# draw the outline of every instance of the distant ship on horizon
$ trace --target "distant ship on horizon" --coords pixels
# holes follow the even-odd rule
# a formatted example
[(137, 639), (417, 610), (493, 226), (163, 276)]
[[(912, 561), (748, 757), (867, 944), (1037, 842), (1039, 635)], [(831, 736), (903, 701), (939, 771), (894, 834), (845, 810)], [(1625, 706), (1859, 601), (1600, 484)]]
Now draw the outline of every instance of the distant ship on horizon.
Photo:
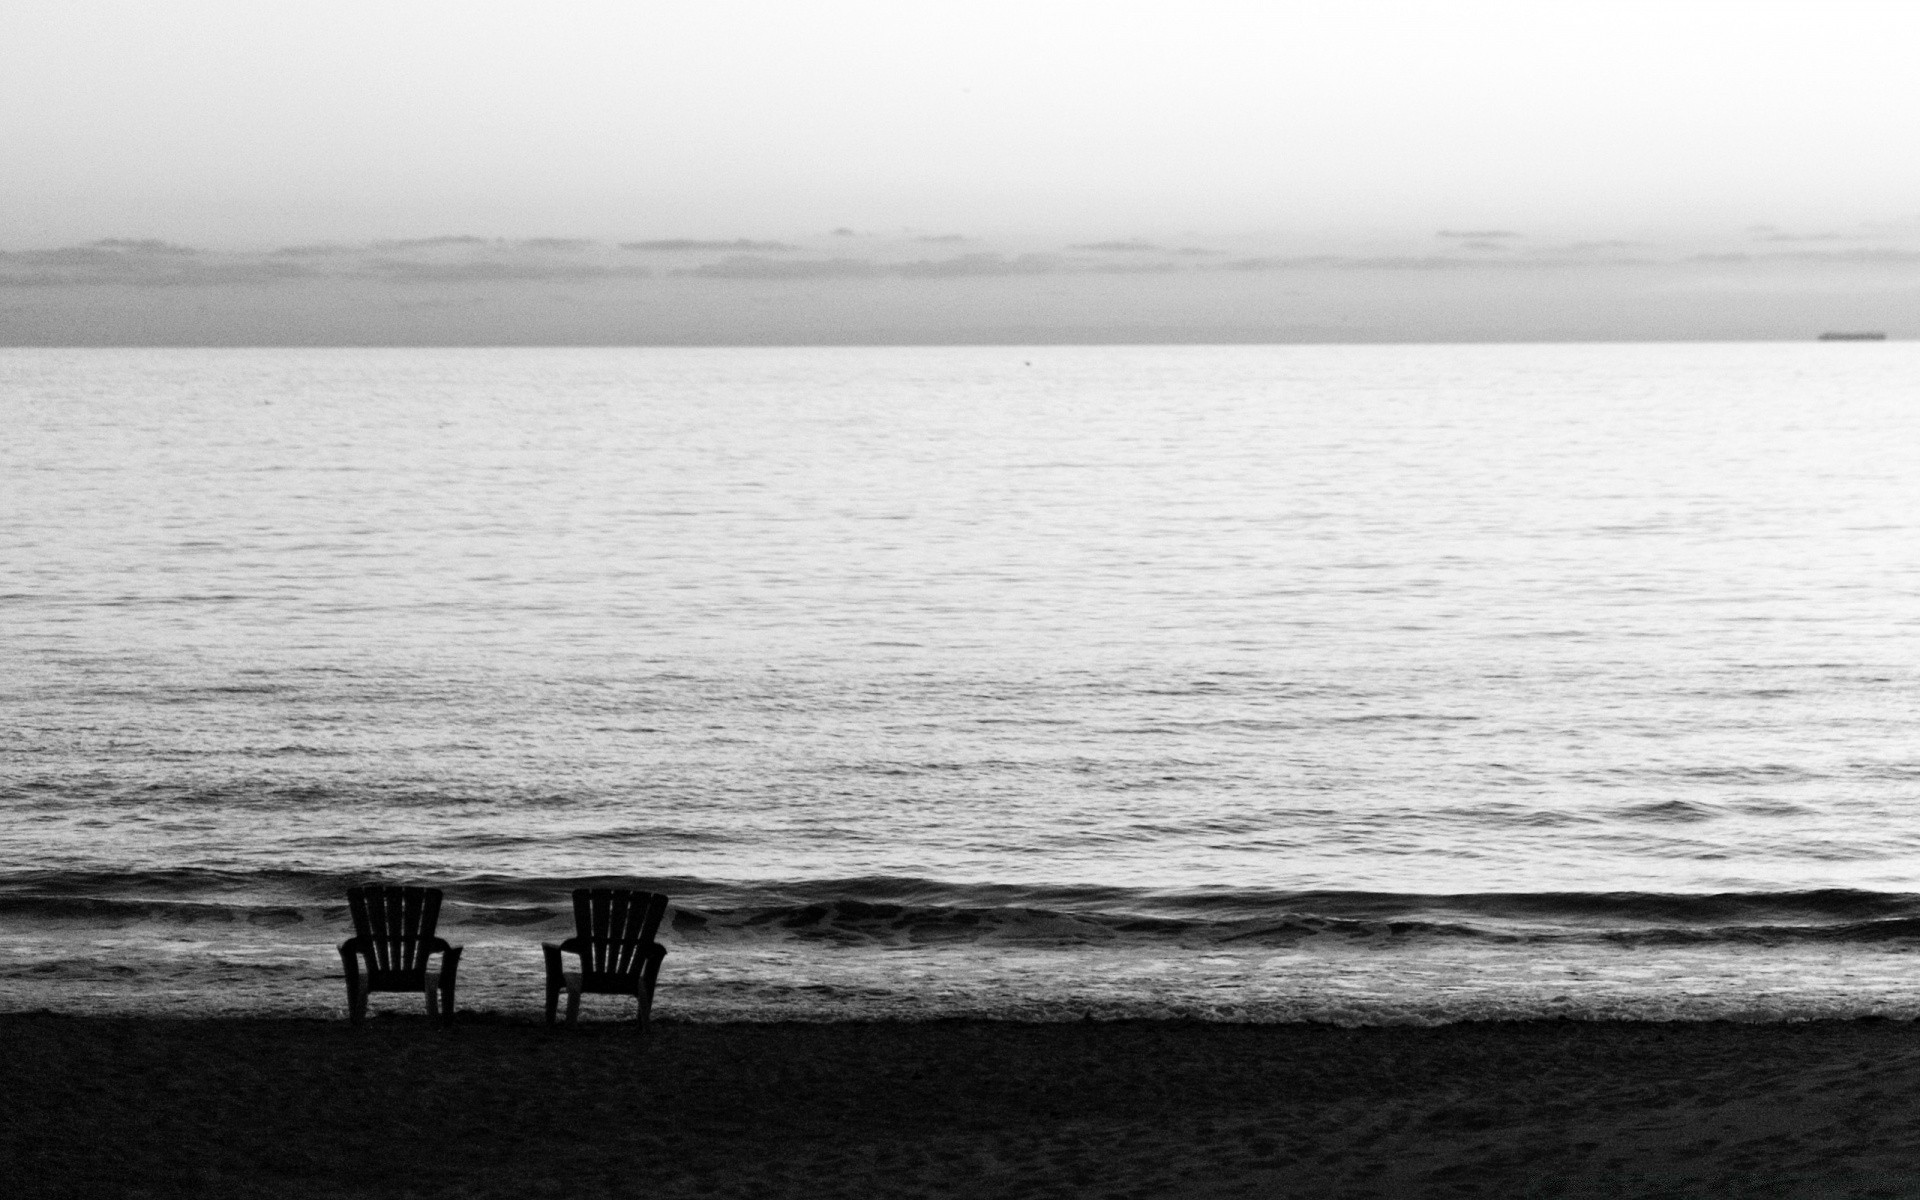
[(1845, 332), (1839, 331), (1828, 331), (1819, 335), (1818, 341), (1883, 341), (1887, 339), (1886, 333), (1877, 331)]

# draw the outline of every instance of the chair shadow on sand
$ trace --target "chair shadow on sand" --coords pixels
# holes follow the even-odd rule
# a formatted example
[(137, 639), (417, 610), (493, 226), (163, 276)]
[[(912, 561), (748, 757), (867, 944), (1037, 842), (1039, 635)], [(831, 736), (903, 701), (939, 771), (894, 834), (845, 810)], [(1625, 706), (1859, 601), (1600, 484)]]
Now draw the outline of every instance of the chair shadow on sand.
[[(366, 885), (347, 890), (356, 935), (339, 945), (346, 983), (350, 1022), (362, 1023), (372, 991), (423, 994), (429, 1017), (451, 1021), (454, 1012), (456, 980), (462, 949), (435, 935), (442, 897), (441, 889), (414, 886)], [(667, 951), (655, 938), (670, 900), (666, 895), (639, 890), (598, 888), (573, 891), (576, 934), (558, 944), (542, 943), (546, 972), (546, 1022), (555, 1024), (560, 992), (567, 992), (567, 1024), (577, 1023), (582, 994), (630, 995), (637, 1001), (637, 1029), (646, 1032), (660, 968)], [(563, 955), (577, 956), (578, 970), (567, 970)], [(441, 954), (440, 969), (432, 969), (431, 957)]]

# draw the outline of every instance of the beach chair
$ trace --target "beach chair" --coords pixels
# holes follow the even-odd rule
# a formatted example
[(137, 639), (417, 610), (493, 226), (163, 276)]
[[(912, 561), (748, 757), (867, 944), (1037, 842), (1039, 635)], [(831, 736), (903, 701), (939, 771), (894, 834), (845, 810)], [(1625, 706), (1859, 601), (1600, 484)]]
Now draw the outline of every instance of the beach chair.
[[(378, 991), (423, 994), (428, 1015), (450, 1020), (454, 1011), (456, 975), (462, 949), (435, 935), (442, 893), (434, 888), (369, 885), (347, 890), (356, 935), (338, 946), (345, 973), (351, 1023), (358, 1025), (364, 1018), (369, 994)], [(440, 970), (430, 969), (430, 957), (437, 952), (442, 956)], [(360, 960), (365, 959), (366, 974), (360, 972)]]
[[(654, 939), (668, 904), (667, 895), (627, 889), (580, 889), (573, 892), (577, 935), (558, 944), (543, 943), (546, 966), (546, 1019), (549, 1026), (555, 1022), (559, 993), (568, 992), (567, 1021), (572, 1025), (577, 1019), (582, 993), (634, 996), (638, 1003), (638, 1027), (643, 1033), (648, 1027), (657, 976), (667, 950)], [(581, 962), (579, 971), (564, 970), (563, 953), (576, 954)]]

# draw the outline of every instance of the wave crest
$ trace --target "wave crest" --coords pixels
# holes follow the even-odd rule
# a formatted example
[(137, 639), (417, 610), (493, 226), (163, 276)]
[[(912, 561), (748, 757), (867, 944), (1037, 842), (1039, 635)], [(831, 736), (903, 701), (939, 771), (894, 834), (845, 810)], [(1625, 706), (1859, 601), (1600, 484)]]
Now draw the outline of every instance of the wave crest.
[[(1920, 895), (1849, 890), (1719, 893), (1516, 893), (1430, 894), (1213, 888), (1171, 890), (1071, 884), (960, 883), (894, 876), (746, 883), (685, 878), (594, 877), (573, 879), (484, 876), (450, 879), (412, 878), (445, 889), (444, 925), (567, 928), (571, 920), (570, 891), (578, 886), (629, 886), (664, 892), (676, 899), (669, 937), (691, 940), (773, 938), (851, 945), (937, 945), (946, 943), (1285, 946), (1316, 938), (1379, 943), (1420, 939), (1478, 939), (1496, 942), (1584, 941), (1631, 945), (1820, 941), (1879, 942), (1920, 938)], [(0, 924), (179, 925), (239, 921), (253, 925), (344, 925), (346, 887), (372, 877), (301, 871), (234, 872), (199, 869), (124, 873), (24, 872), (0, 875)]]

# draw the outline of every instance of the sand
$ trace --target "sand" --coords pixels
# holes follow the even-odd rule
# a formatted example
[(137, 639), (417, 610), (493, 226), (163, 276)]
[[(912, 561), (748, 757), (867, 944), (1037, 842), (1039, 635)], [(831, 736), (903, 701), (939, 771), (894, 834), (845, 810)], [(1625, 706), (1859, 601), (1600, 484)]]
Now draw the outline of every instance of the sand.
[(1763, 1025), (1546, 1022), (1373, 1029), (1175, 1023), (726, 1025), (659, 1023), (647, 1038), (612, 1022), (558, 1030), (472, 1015), (448, 1029), (405, 1015), (376, 1018), (357, 1031), (342, 1021), (105, 1019), (23, 1015), (0, 1017), (0, 1192), (10, 1196), (649, 1197), (1920, 1196), (1920, 1029), (1886, 1021)]

